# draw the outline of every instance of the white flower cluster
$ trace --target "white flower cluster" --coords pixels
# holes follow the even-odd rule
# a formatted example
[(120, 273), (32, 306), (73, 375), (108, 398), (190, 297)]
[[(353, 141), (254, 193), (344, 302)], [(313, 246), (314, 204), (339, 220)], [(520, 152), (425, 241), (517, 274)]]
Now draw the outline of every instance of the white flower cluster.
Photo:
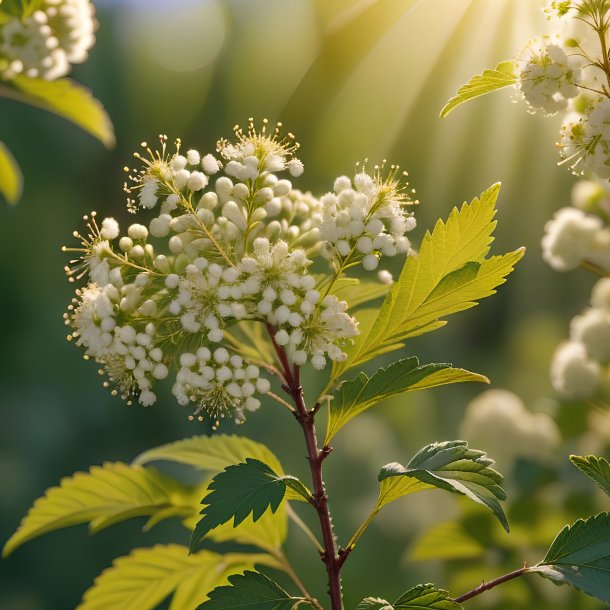
[(601, 278), (594, 287), (591, 298), (591, 306), (581, 314), (574, 317), (570, 325), (570, 340), (559, 347), (555, 353), (551, 367), (551, 379), (554, 387), (565, 399), (588, 399), (594, 396), (609, 379), (610, 373), (608, 366), (610, 362), (610, 278)]
[[(136, 155), (144, 167), (130, 173), (128, 211), (150, 215), (144, 224), (132, 223), (123, 235), (116, 220), (106, 217), (99, 225), (94, 214), (87, 218), (88, 235), (76, 234), (83, 247), (70, 249), (80, 255), (65, 269), (72, 280), (87, 276), (89, 285), (79, 291), (65, 319), (77, 344), (102, 366), (117, 394), (149, 406), (156, 401), (155, 382), (174, 376), (172, 391), (181, 405), (194, 404), (196, 416), (205, 412), (215, 423), (227, 415), (239, 421), (261, 404), (257, 395), (269, 392), (269, 382), (260, 377), (260, 366), (266, 365), (288, 376), (294, 367), (310, 364), (317, 370), (346, 357), (344, 348), (358, 333), (356, 321), (348, 312), (348, 305), (333, 294), (332, 287), (346, 269), (362, 260), (367, 269), (366, 257), (392, 256), (409, 248), (404, 233), (414, 226), (414, 218), (402, 208), (406, 200), (394, 176), (386, 180), (361, 172), (354, 178), (355, 190), (347, 177), (336, 181), (347, 186), (331, 196), (344, 203), (351, 197), (352, 205), (332, 211), (311, 194), (294, 189), (290, 180), (277, 175), (284, 170), (296, 178), (302, 171), (302, 163), (293, 156), (298, 147), (291, 136), (282, 137), (278, 129), (268, 134), (266, 121), (258, 132), (251, 122), (246, 133), (236, 127), (234, 141), (220, 140), (215, 154), (202, 154), (193, 148), (182, 155), (179, 140), (174, 154), (167, 153), (167, 138), (162, 135), (160, 151), (153, 151), (144, 143), (147, 156)], [(332, 250), (338, 243), (321, 234), (324, 225), (360, 206), (358, 229), (340, 236), (356, 245), (357, 255), (339, 254), (330, 273), (313, 275), (309, 270), (317, 254)], [(236, 333), (245, 324), (262, 324), (272, 349), (277, 353), (277, 363), (252, 360), (252, 350), (242, 350)], [(392, 276), (385, 271), (378, 278), (388, 283)], [(370, 240), (372, 247), (362, 250), (364, 240)]]
[[(555, 270), (564, 272), (572, 270), (580, 266), (592, 265), (606, 271), (610, 271), (610, 229), (604, 219), (607, 193), (598, 183), (583, 181), (575, 186), (572, 199), (574, 207), (564, 207), (557, 211), (551, 220), (547, 222), (542, 242), (543, 258)], [(583, 210), (589, 210), (597, 213), (588, 213)]]
[(372, 177), (364, 171), (357, 173), (353, 181), (348, 176), (342, 176), (336, 179), (333, 192), (325, 195), (322, 199), (322, 223), (319, 230), (321, 238), (327, 243), (327, 252), (339, 261), (339, 265), (344, 267), (361, 261), (363, 268), (368, 271), (376, 270), (381, 255), (390, 257), (409, 251), (410, 243), (405, 234), (417, 226), (414, 216), (405, 209), (405, 205), (416, 203), (409, 200), (395, 178), (398, 168), (393, 167), (388, 178), (382, 179), (378, 167)]
[(5, 78), (11, 78), (19, 74), (53, 80), (66, 75), (70, 70), (71, 64), (83, 63), (87, 58), (89, 49), (95, 44), (95, 32), (97, 25), (94, 15), (95, 11), (93, 4), (88, 0), (43, 0), (39, 8), (30, 15), (16, 15), (0, 26), (0, 74)]
[(568, 100), (577, 96), (579, 91), (577, 86), (580, 81), (580, 69), (575, 56), (567, 55), (561, 45), (561, 39), (543, 36), (531, 40), (522, 51), (518, 62), (519, 70), (519, 89), (524, 99), (532, 112), (539, 111), (546, 115), (552, 115), (566, 108), (568, 104)]

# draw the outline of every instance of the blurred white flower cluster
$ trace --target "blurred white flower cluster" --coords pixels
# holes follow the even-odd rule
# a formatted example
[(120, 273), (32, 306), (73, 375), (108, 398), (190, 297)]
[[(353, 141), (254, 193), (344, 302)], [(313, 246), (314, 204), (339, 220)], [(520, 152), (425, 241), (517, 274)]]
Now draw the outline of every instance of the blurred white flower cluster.
[(593, 288), (589, 308), (572, 319), (570, 326), (570, 340), (559, 346), (554, 355), (551, 366), (551, 381), (557, 392), (565, 399), (586, 400), (594, 397), (606, 388), (610, 379), (610, 278), (606, 277), (599, 280)]
[(558, 147), (563, 161), (575, 174), (610, 179), (610, 93), (607, 86), (610, 81), (610, 63), (608, 56), (610, 17), (610, 0), (553, 0), (546, 3), (544, 11), (551, 22), (552, 35), (539, 36), (528, 42), (515, 61), (519, 92), (531, 112), (553, 115), (561, 111), (563, 117)]
[(84, 62), (95, 42), (95, 32), (97, 25), (94, 6), (89, 0), (43, 0), (36, 4), (36, 10), (29, 10), (13, 15), (6, 12), (0, 26), (0, 76), (6, 80), (20, 74), (52, 80), (62, 77), (69, 73), (71, 65)]
[[(182, 153), (180, 140), (171, 154), (164, 135), (156, 152), (143, 142), (144, 153), (136, 155), (143, 167), (129, 171), (128, 210), (147, 218), (121, 232), (117, 221), (110, 217), (98, 222), (94, 213), (86, 217), (88, 234), (74, 234), (83, 242), (80, 248), (65, 248), (80, 255), (65, 269), (72, 280), (86, 278), (64, 318), (72, 330), (70, 337), (100, 364), (114, 393), (147, 406), (156, 402), (155, 383), (168, 378), (173, 379), (173, 393), (181, 405), (194, 404), (194, 416), (206, 412), (215, 423), (227, 415), (241, 422), (247, 412), (259, 408), (258, 395), (269, 392), (270, 382), (260, 377), (261, 369), (278, 363), (264, 362), (243, 351), (233, 331), (241, 324), (261, 323), (284, 366), (295, 367), (309, 364), (319, 371), (330, 361), (345, 360), (344, 348), (358, 333), (356, 321), (348, 312), (348, 304), (333, 293), (346, 269), (361, 265), (366, 271), (375, 269), (380, 258), (409, 250), (405, 233), (415, 226), (404, 184), (399, 183), (395, 167), (384, 177), (378, 167), (370, 174), (360, 168), (354, 178), (338, 177), (333, 192), (318, 198), (293, 188), (291, 180), (303, 173), (303, 164), (295, 156), (298, 147), (292, 135), (282, 136), (280, 126), (271, 131), (265, 120), (258, 130), (251, 120), (246, 131), (236, 127), (233, 140), (219, 140), (215, 154), (203, 154), (193, 149)], [(375, 274), (378, 281), (392, 283), (390, 273)], [(316, 275), (309, 271), (317, 258)]]

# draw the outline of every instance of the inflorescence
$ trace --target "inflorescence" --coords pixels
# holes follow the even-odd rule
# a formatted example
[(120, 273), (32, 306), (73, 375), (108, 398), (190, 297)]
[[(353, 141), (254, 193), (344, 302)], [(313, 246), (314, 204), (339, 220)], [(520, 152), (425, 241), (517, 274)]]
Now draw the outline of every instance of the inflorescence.
[[(333, 191), (320, 198), (293, 188), (291, 180), (303, 174), (303, 164), (295, 155), (299, 147), (292, 135), (282, 136), (281, 125), (270, 131), (266, 120), (258, 130), (251, 119), (245, 132), (236, 126), (233, 140), (219, 139), (215, 154), (183, 149), (179, 139), (170, 153), (166, 135), (161, 137), (158, 151), (142, 143), (143, 152), (135, 155), (142, 166), (127, 172), (128, 211), (148, 216), (142, 223), (132, 223), (123, 235), (116, 220), (108, 217), (99, 222), (94, 212), (86, 217), (86, 234), (75, 233), (82, 246), (64, 249), (79, 254), (65, 270), (72, 282), (86, 277), (86, 285), (79, 289), (65, 317), (72, 340), (99, 364), (114, 394), (148, 407), (156, 401), (155, 383), (173, 377), (173, 393), (181, 405), (193, 405), (193, 416), (208, 415), (215, 424), (227, 416), (241, 422), (247, 413), (260, 407), (259, 395), (269, 392), (271, 383), (260, 374), (273, 363), (252, 360), (241, 350), (232, 332), (242, 324), (261, 323), (293, 367), (309, 364), (319, 371), (330, 362), (346, 359), (344, 348), (358, 333), (357, 323), (348, 311), (348, 304), (333, 293), (338, 278), (348, 269), (358, 266), (369, 272), (377, 269), (380, 259), (409, 251), (406, 233), (414, 228), (415, 220), (407, 205), (412, 204), (396, 166), (383, 175), (383, 166), (370, 173), (358, 166), (354, 177), (341, 176), (335, 181)], [(325, 274), (310, 272), (316, 258), (330, 270)], [(377, 281), (391, 284), (392, 276), (386, 271), (379, 271)]]

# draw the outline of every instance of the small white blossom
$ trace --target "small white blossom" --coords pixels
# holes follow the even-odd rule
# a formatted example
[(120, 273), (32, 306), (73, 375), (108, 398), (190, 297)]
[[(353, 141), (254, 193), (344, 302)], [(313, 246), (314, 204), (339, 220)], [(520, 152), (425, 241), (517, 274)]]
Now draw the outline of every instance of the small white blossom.
[(570, 325), (570, 336), (571, 340), (582, 343), (584, 345), (589, 357), (600, 363), (607, 363), (610, 359), (610, 314), (604, 309), (589, 309), (582, 314), (573, 318)]
[(584, 345), (577, 342), (568, 342), (561, 345), (555, 353), (551, 365), (551, 380), (554, 388), (561, 396), (567, 399), (587, 399), (593, 396), (600, 380), (601, 371), (599, 365), (588, 357)]

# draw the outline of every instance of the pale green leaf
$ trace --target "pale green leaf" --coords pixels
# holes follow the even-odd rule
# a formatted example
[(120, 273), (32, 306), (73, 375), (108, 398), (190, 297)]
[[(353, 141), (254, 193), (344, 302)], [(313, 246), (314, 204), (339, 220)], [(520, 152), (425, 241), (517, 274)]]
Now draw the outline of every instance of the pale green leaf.
[(260, 573), (252, 571), (247, 571), (242, 575), (235, 575), (228, 578), (230, 585), (218, 587), (209, 593), (209, 600), (199, 606), (197, 610), (291, 610), (303, 605), (307, 601), (302, 597), (293, 597), (275, 582)]
[(222, 555), (205, 550), (189, 556), (187, 547), (172, 544), (134, 550), (130, 555), (119, 558), (95, 580), (94, 584), (85, 594), (77, 610), (152, 610), (173, 594), (170, 610), (191, 610), (205, 598), (212, 589), (227, 582), (229, 576), (252, 568), (258, 563), (273, 564), (274, 560), (267, 555), (233, 554)]
[(169, 461), (192, 466), (200, 470), (220, 471), (229, 466), (243, 462), (248, 458), (258, 459), (266, 464), (279, 475), (283, 475), (283, 470), (279, 461), (273, 452), (264, 445), (242, 436), (234, 435), (227, 435), (205, 436), (201, 435), (166, 444), (144, 452), (134, 459), (133, 464), (144, 464), (156, 461)]
[(418, 561), (439, 560), (453, 560), (479, 558), (485, 555), (486, 549), (465, 530), (462, 524), (453, 521), (440, 524), (432, 528), (422, 535), (414, 544), (410, 551), (410, 558)]
[(379, 282), (374, 282), (362, 280), (342, 284), (337, 280), (330, 293), (335, 295), (339, 299), (347, 302), (350, 310), (366, 303), (385, 296), (390, 289), (390, 285)]
[(494, 185), (471, 203), (464, 203), (460, 210), (454, 209), (446, 222), (438, 221), (433, 232), (425, 235), (418, 255), (408, 257), (398, 280), (394, 283), (372, 325), (364, 324), (353, 348), (347, 350), (347, 359), (333, 368), (332, 378), (336, 379), (348, 369), (401, 346), (403, 341), (441, 327), (446, 322), (440, 318), (475, 306), (480, 299), (492, 295), (524, 254), (523, 249), (504, 255), (487, 258), (495, 224), (494, 217), (499, 185)]
[(574, 465), (580, 469), (583, 473), (597, 483), (597, 484), (606, 494), (610, 496), (610, 463), (603, 458), (591, 455), (587, 456), (579, 456), (571, 455), (570, 459)]
[(267, 333), (265, 326), (260, 322), (248, 320), (244, 320), (232, 328), (230, 332), (225, 331), (225, 337), (241, 355), (249, 361), (260, 365), (273, 363), (275, 359), (275, 354)]
[(151, 515), (170, 509), (171, 514), (186, 516), (194, 511), (192, 493), (192, 488), (185, 487), (151, 469), (140, 466), (132, 466), (120, 463), (105, 463), (102, 467), (92, 467), (88, 473), (79, 472), (62, 480), (59, 486), (49, 489), (44, 496), (38, 499), (22, 521), (18, 529), (7, 542), (3, 550), (3, 556), (8, 555), (25, 542), (52, 531), (79, 524), (89, 523), (92, 530), (96, 531), (123, 520), (139, 516)]
[(114, 131), (111, 120), (100, 102), (92, 96), (91, 92), (83, 86), (69, 79), (60, 79), (52, 81), (36, 78), (31, 78), (19, 75), (6, 83), (15, 87), (19, 93), (17, 98), (24, 102), (56, 114), (70, 121), (89, 133), (109, 148), (114, 146), (115, 142)]
[(217, 527), (233, 519), (233, 523), (236, 527), (251, 514), (253, 521), (257, 521), (269, 509), (275, 513), (284, 498), (287, 486), (311, 496), (305, 486), (294, 477), (277, 475), (269, 466), (258, 460), (247, 458), (244, 463), (229, 466), (214, 477), (208, 488), (208, 493), (201, 502), (205, 505), (201, 512), (202, 517), (193, 531), (190, 544), (192, 551), (206, 535)]
[(519, 82), (519, 78), (516, 72), (516, 67), (514, 61), (505, 61), (498, 64), (494, 70), (488, 69), (481, 74), (473, 77), (465, 84), (459, 88), (455, 96), (451, 98), (443, 108), (440, 114), (441, 118), (445, 118), (450, 112), (458, 106), (467, 101), (508, 86), (515, 85)]
[(13, 205), (17, 203), (21, 196), (23, 188), (23, 177), (19, 167), (14, 157), (4, 143), (0, 142), (0, 193), (6, 200), (9, 204)]
[(489, 383), (486, 377), (461, 369), (452, 368), (450, 364), (439, 363), (420, 365), (416, 356), (396, 362), (386, 368), (381, 368), (370, 378), (363, 372), (351, 380), (344, 382), (334, 394), (334, 398), (329, 401), (329, 414), (325, 444), (329, 443), (336, 433), (353, 418), (383, 400), (392, 396), (419, 389), (455, 383), (473, 381)]
[(426, 608), (436, 610), (459, 610), (463, 607), (456, 602), (449, 598), (448, 592), (444, 590), (438, 589), (432, 584), (422, 584), (411, 589), (399, 597), (396, 601), (391, 604), (385, 600), (378, 598), (367, 598), (358, 605), (357, 610), (410, 610)]
[(610, 514), (601, 513), (586, 520), (579, 520), (571, 526), (566, 526), (556, 537), (543, 561), (529, 569), (559, 584), (569, 584), (605, 602), (610, 604)]

